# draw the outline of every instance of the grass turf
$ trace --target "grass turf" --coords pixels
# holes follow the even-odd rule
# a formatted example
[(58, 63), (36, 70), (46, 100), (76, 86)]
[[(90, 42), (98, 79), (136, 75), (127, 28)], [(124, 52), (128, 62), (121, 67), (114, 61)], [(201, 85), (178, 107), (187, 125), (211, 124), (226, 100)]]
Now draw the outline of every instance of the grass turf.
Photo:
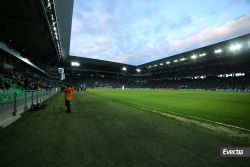
[(129, 89), (123, 91), (119, 89), (94, 89), (86, 91), (89, 93), (118, 99), (140, 104), (158, 108), (174, 112), (188, 115), (205, 119), (239, 127), (250, 130), (250, 93), (242, 92), (203, 91), (173, 90), (151, 90), (139, 89), (141, 90)]
[(250, 158), (220, 158), (219, 153), (220, 147), (249, 147), (250, 144), (239, 140), (220, 135), (210, 131), (145, 112), (125, 106), (82, 92), (74, 92), (71, 103), (72, 114), (60, 113), (53, 114), (53, 106), (61, 105), (66, 110), (64, 103), (64, 94), (59, 93), (44, 102), (48, 108), (38, 111), (34, 111), (26, 112), (23, 117), (6, 128), (0, 130), (0, 163), (2, 167), (13, 166), (117, 166), (220, 166), (249, 166)]

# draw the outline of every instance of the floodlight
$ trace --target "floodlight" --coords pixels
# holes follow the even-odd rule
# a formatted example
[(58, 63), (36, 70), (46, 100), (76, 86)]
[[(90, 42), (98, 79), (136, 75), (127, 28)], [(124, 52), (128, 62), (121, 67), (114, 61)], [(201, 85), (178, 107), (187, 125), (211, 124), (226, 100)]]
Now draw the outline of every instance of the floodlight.
[(166, 62), (166, 64), (170, 64), (170, 62)]
[(182, 58), (182, 59), (179, 60), (182, 61), (186, 60), (186, 58)]
[(54, 17), (52, 13), (51, 16), (52, 21), (54, 21)]
[(201, 57), (207, 55), (204, 53), (202, 54), (198, 55)]
[(193, 59), (197, 59), (195, 58), (198, 56), (194, 55), (190, 57)]
[(174, 60), (173, 62), (178, 62), (178, 60)]
[(241, 45), (237, 44), (238, 45), (231, 46), (230, 50), (234, 51), (234, 50), (238, 49), (238, 51), (241, 47)]
[(215, 49), (215, 53), (221, 53), (223, 51), (220, 49), (216, 50)]
[(51, 4), (49, 0), (48, 1), (48, 6), (51, 10)]
[(30, 62), (30, 60), (26, 58), (24, 58), (25, 61), (28, 62), (26, 61)]
[(159, 64), (162, 65), (163, 65), (163, 63)]
[(126, 67), (123, 67), (122, 70), (126, 71), (127, 70)]
[(72, 62), (71, 65), (74, 66), (79, 66), (81, 65), (77, 62)]
[(142, 71), (140, 69), (136, 69), (137, 73), (138, 72)]

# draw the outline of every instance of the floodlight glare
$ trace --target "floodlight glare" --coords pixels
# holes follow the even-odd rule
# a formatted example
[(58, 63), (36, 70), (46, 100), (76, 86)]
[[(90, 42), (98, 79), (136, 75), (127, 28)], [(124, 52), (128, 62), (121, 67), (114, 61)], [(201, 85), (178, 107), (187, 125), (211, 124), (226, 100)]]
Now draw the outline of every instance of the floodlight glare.
[(122, 70), (126, 71), (126, 67), (122, 67), (124, 68)]
[(30, 60), (26, 58), (23, 59), (27, 62), (30, 62)]
[(138, 73), (139, 72), (142, 71), (140, 69), (136, 69)]
[(166, 64), (170, 64), (170, 62), (166, 62)]
[(174, 62), (178, 62), (178, 60), (174, 60)]
[(215, 53), (221, 53), (223, 51), (220, 49), (216, 50), (215, 49)]
[(163, 63), (159, 64), (162, 65), (163, 65)]
[(207, 55), (204, 53), (202, 54), (198, 55), (201, 57)]
[(54, 21), (54, 18), (52, 13), (51, 16), (52, 21)]
[(195, 58), (198, 56), (194, 55), (190, 57), (193, 59), (197, 59)]
[(155, 68), (157, 65), (154, 65)]
[(74, 66), (80, 66), (80, 64), (76, 62), (72, 62), (71, 65)]
[(181, 59), (179, 60), (182, 61), (186, 60), (187, 59), (183, 58)]
[(238, 45), (231, 46), (230, 50), (234, 51), (234, 50), (238, 49), (239, 50), (241, 46), (242, 45), (236, 44)]

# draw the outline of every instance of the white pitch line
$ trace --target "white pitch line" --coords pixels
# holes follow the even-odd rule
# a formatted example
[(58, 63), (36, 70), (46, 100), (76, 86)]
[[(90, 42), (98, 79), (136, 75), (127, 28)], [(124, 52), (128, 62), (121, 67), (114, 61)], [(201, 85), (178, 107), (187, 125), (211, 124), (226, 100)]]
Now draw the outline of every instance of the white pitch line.
[[(243, 130), (248, 131), (250, 132), (250, 130), (249, 129), (245, 129), (240, 127), (235, 126), (222, 123), (218, 122), (205, 119), (201, 118), (188, 115), (183, 114), (170, 111), (162, 109), (161, 110), (171, 113), (184, 116), (193, 118), (203, 120), (205, 121), (214, 123), (222, 125), (231, 127)], [(148, 106), (142, 105), (143, 106), (151, 108), (158, 109), (153, 107)], [(125, 102), (131, 103), (133, 102), (126, 101)], [(121, 99), (116, 99), (119, 100)], [(104, 97), (106, 97), (105, 95)], [(139, 105), (141, 105), (140, 103)]]

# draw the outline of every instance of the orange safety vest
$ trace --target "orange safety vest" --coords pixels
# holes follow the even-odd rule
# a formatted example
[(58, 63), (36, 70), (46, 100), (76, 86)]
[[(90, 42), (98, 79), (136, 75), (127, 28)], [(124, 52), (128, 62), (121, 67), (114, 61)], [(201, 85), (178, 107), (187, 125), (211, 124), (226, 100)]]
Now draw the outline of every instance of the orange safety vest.
[(69, 100), (70, 101), (72, 97), (73, 89), (71, 87), (68, 87), (64, 90), (65, 94), (65, 100)]

